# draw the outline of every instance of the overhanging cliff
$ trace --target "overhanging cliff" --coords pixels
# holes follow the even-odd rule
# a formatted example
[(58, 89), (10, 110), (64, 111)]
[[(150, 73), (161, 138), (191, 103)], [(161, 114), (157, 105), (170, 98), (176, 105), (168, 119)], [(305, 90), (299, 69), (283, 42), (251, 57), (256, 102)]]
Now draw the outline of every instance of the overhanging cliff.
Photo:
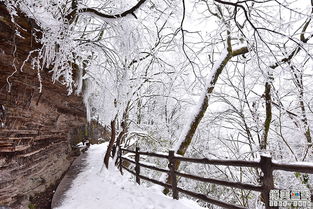
[[(85, 109), (81, 98), (73, 95), (68, 96), (66, 88), (60, 84), (51, 82), (51, 76), (47, 70), (40, 71), (43, 88), (41, 94), (39, 91), (39, 83), (37, 71), (33, 69), (29, 61), (24, 64), (23, 71), (20, 71), (20, 67), (27, 58), (29, 52), (40, 47), (40, 44), (35, 41), (34, 35), (40, 38), (40, 30), (34, 21), (21, 14), (16, 15), (13, 22), (4, 4), (0, 2), (0, 105), (3, 109), (0, 108), (0, 122), (4, 124), (0, 128), (0, 205), (9, 205), (14, 208), (25, 207), (28, 201), (29, 197), (39, 192), (43, 192), (49, 185), (53, 184), (59, 179), (70, 164), (72, 160), (69, 156), (71, 151), (70, 142), (78, 132), (75, 129), (82, 126), (86, 123), (85, 114)], [(11, 84), (11, 91), (8, 90)], [(9, 77), (14, 72), (13, 76)]]

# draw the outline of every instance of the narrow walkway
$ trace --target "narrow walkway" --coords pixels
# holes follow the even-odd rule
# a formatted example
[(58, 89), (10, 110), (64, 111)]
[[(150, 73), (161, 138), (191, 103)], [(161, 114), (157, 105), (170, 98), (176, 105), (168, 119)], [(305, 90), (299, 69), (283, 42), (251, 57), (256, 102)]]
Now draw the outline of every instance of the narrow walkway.
[(87, 155), (87, 153), (85, 152), (80, 155), (80, 156), (76, 158), (70, 167), (61, 181), (58, 186), (53, 196), (53, 198), (51, 204), (51, 208), (55, 208), (61, 206), (62, 202), (66, 199), (66, 192), (70, 189), (72, 185), (74, 180), (78, 175), (78, 174), (84, 170), (87, 165), (86, 161)]
[(186, 199), (174, 200), (155, 190), (138, 185), (128, 179), (130, 175), (125, 173), (122, 177), (118, 171), (112, 164), (109, 170), (102, 168), (103, 157), (107, 146), (107, 144), (102, 144), (100, 145), (92, 145), (87, 152), (86, 165), (73, 181), (70, 189), (65, 194), (66, 197), (60, 206), (54, 209), (203, 209), (194, 202)]

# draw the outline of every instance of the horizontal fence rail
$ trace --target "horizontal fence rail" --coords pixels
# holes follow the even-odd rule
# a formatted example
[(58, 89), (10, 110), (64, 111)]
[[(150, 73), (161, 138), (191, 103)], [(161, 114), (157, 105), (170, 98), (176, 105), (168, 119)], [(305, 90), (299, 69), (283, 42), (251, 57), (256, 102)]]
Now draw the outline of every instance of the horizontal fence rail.
[(214, 160), (206, 158), (194, 158), (176, 157), (175, 155), (175, 159), (181, 161), (189, 162), (194, 163), (208, 164), (212, 165), (231, 166), (245, 167), (249, 167), (260, 168), (260, 166), (259, 162), (253, 161), (232, 160)]
[(264, 189), (260, 186), (256, 186), (251, 184), (242, 183), (238, 182), (233, 182), (220, 180), (211, 178), (207, 178), (196, 176), (194, 175), (177, 172), (174, 172), (179, 176), (181, 176), (186, 178), (191, 179), (208, 183), (211, 183), (220, 185), (224, 186), (233, 187), (241, 189), (251, 190), (260, 192)]
[[(140, 179), (142, 179), (172, 190), (172, 195), (174, 199), (179, 199), (179, 192), (215, 205), (226, 208), (243, 209), (244, 207), (212, 198), (205, 195), (183, 189), (177, 186), (177, 176), (198, 181), (220, 185), (235, 188), (253, 191), (260, 192), (262, 200), (265, 204), (266, 209), (275, 208), (269, 206), (269, 198), (270, 190), (274, 189), (273, 171), (276, 170), (313, 174), (313, 166), (308, 165), (286, 164), (274, 162), (272, 161), (271, 157), (265, 156), (261, 156), (260, 161), (227, 160), (220, 160), (204, 158), (188, 158), (175, 155), (174, 151), (169, 151), (168, 154), (148, 152), (142, 152), (137, 146), (135, 151), (119, 147), (119, 152), (118, 156), (120, 173), (124, 169), (132, 174), (136, 177), (136, 182), (140, 185)], [(242, 167), (259, 168), (263, 173), (261, 185), (254, 185), (247, 183), (235, 182), (204, 177), (189, 174), (176, 171), (174, 166), (177, 161), (210, 165), (229, 166)], [(141, 167), (161, 172), (168, 174), (171, 184), (164, 183), (154, 179), (149, 178), (140, 174), (140, 169)], [(154, 165), (148, 164), (140, 161), (140, 156), (147, 156), (167, 159), (169, 162), (168, 169), (159, 168)], [(124, 160), (135, 165), (135, 171), (131, 170), (127, 166), (123, 165)], [(123, 152), (134, 153), (135, 155), (135, 159), (131, 159), (123, 156)]]
[(217, 200), (213, 198), (208, 197), (205, 195), (189, 191), (179, 188), (178, 187), (178, 191), (188, 195), (195, 198), (200, 199), (209, 203), (220, 206), (225, 208), (234, 209), (245, 209), (245, 207), (240, 206), (228, 203), (222, 202), (224, 201)]
[(284, 164), (278, 163), (273, 162), (272, 165), (273, 169), (276, 170), (281, 170), (293, 172), (308, 173), (313, 174), (313, 166), (303, 165), (288, 164)]

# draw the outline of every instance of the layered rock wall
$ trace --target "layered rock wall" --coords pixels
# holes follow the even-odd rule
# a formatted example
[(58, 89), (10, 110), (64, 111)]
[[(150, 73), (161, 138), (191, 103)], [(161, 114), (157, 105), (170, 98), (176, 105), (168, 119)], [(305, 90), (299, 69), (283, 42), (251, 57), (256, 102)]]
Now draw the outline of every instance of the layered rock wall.
[(70, 156), (71, 149), (70, 142), (75, 136), (72, 136), (76, 127), (81, 127), (86, 123), (84, 106), (81, 98), (73, 95), (67, 97), (67, 91), (65, 87), (57, 83), (53, 84), (51, 81), (51, 75), (45, 70), (41, 71), (42, 82), (43, 88), (41, 94), (39, 91), (39, 83), (37, 71), (32, 68), (30, 62), (26, 62), (21, 73), (20, 67), (27, 58), (30, 51), (42, 47), (35, 41), (34, 32), (38, 38), (40, 31), (35, 22), (21, 14), (15, 17), (13, 22), (4, 4), (0, 2), (0, 205), (8, 205), (14, 208), (26, 208), (27, 200), (36, 193), (42, 192), (50, 185), (55, 183), (69, 166), (72, 160)]

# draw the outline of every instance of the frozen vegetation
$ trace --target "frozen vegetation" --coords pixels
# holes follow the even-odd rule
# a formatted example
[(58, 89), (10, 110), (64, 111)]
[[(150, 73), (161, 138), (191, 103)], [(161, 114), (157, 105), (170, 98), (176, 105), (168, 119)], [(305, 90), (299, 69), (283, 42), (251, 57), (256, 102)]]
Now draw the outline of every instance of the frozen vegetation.
[[(37, 39), (42, 43), (42, 48), (35, 52), (38, 56), (30, 59), (38, 73), (39, 82), (42, 70), (49, 69), (53, 82), (60, 82), (68, 87), (68, 93), (82, 95), (87, 111), (87, 120), (96, 120), (112, 132), (108, 154), (115, 144), (129, 147), (136, 144), (144, 150), (163, 152), (173, 149), (180, 155), (199, 158), (257, 160), (263, 154), (270, 155), (276, 161), (307, 164), (313, 160), (312, 142), (313, 102), (313, 44), (312, 1), (275, 0), (253, 1), (191, 0), (133, 0), (129, 1), (77, 0), (68, 1), (52, 0), (3, 0), (10, 10), (14, 21), (17, 7), (35, 20), (42, 29), (42, 37)], [(205, 194), (210, 194), (219, 199), (248, 207), (262, 204), (259, 194), (248, 191), (182, 180), (183, 187)], [(179, 170), (189, 173), (195, 172), (202, 175), (226, 180), (258, 184), (263, 174), (257, 169), (242, 169), (230, 167), (202, 166), (191, 164), (177, 165)], [(282, 188), (307, 188), (312, 190), (312, 175), (289, 172), (274, 172), (275, 186)], [(112, 184), (105, 178), (112, 177), (114, 170), (99, 172), (96, 167), (95, 173), (86, 170), (79, 178), (83, 178), (89, 172), (95, 175), (89, 186), (98, 185), (96, 181)], [(147, 176), (166, 181), (165, 177), (156, 172), (144, 171)], [(110, 191), (94, 187), (100, 193), (91, 198), (113, 195)], [(154, 158), (150, 163), (163, 167), (167, 166), (165, 162)], [(131, 186), (129, 190), (134, 191), (137, 186)], [(174, 200), (168, 200), (169, 204), (174, 204)], [(119, 185), (115, 189), (122, 191)], [(166, 198), (159, 194), (158, 198)], [(213, 206), (200, 203), (208, 207)]]

